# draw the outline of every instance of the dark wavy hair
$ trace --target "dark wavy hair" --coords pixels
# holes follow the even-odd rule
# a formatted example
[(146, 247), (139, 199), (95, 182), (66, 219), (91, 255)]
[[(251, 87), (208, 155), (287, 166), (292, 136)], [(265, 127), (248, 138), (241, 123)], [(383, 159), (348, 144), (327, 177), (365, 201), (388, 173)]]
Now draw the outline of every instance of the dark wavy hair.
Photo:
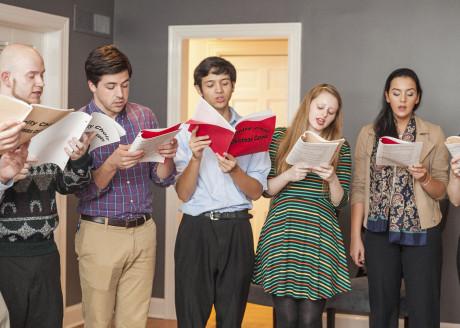
[(233, 64), (223, 58), (215, 56), (210, 56), (212, 57), (208, 57), (201, 61), (194, 71), (194, 85), (198, 86), (201, 91), (202, 87), (202, 79), (210, 74), (217, 74), (215, 75), (225, 74), (229, 75), (230, 79), (233, 84), (236, 82), (236, 70)]
[(388, 93), (392, 82), (395, 78), (402, 77), (406, 77), (410, 78), (415, 82), (416, 86), (416, 90), (419, 97), (419, 102), (415, 106), (413, 110), (415, 112), (419, 106), (422, 98), (422, 93), (423, 93), (418, 76), (412, 69), (406, 68), (398, 68), (391, 73), (387, 78), (384, 89), (382, 103), (382, 107), (374, 123), (374, 130), (377, 138), (384, 136), (398, 137), (398, 134), (395, 119), (390, 104), (386, 100), (385, 94)]

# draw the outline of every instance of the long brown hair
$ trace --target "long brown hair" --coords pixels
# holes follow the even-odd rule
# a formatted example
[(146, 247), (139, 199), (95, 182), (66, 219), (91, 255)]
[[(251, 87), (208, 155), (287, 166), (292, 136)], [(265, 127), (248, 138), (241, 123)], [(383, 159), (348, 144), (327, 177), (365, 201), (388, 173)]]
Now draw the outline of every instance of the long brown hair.
[(299, 138), (309, 127), (309, 117), (310, 105), (313, 100), (318, 97), (321, 93), (326, 92), (330, 94), (336, 98), (338, 103), (338, 109), (334, 121), (320, 133), (322, 137), (328, 140), (334, 140), (342, 137), (342, 127), (343, 123), (342, 110), (342, 99), (337, 89), (333, 85), (327, 84), (318, 84), (311, 89), (304, 97), (291, 124), (287, 129), (286, 136), (281, 142), (279, 146), (275, 161), (275, 166), (277, 170), (277, 175), (289, 169), (290, 165), (286, 163), (286, 158), (294, 145)]

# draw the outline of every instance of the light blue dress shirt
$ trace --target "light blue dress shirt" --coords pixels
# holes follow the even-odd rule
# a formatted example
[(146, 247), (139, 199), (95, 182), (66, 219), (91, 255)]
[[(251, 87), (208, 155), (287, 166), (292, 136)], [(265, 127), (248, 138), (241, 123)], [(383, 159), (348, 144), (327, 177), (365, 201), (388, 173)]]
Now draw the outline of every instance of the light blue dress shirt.
[[(182, 205), (181, 209), (183, 213), (195, 216), (208, 211), (230, 212), (252, 208), (252, 203), (238, 187), (234, 183), (229, 173), (223, 173), (219, 167), (217, 157), (211, 149), (208, 147), (204, 149), (196, 188), (194, 193), (190, 199)], [(267, 188), (267, 178), (271, 165), (268, 151), (236, 157), (239, 167), (251, 177), (259, 181), (265, 191)], [(185, 170), (192, 156), (192, 152), (189, 146), (189, 142), (191, 134), (188, 130), (189, 125), (183, 124), (182, 129), (177, 136), (178, 144), (178, 149), (174, 159), (178, 176)], [(241, 117), (231, 108), (231, 119), (229, 123), (234, 126)]]

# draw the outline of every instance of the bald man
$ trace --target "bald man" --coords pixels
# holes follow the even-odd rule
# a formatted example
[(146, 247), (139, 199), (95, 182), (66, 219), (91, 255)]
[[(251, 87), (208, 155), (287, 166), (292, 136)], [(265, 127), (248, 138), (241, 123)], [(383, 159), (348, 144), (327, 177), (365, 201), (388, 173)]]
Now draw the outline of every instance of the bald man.
[[(89, 139), (86, 135), (80, 140), (69, 140), (70, 160), (64, 171), (54, 164), (44, 164), (27, 168), (11, 180), (13, 169), (21, 166), (17, 156), (27, 157), (27, 145), (14, 149), (14, 129), (20, 128), (21, 123), (13, 122), (6, 122), (7, 126), (0, 134), (0, 146), (10, 147), (9, 152), (3, 154), (1, 160), (9, 160), (9, 173), (7, 177), (11, 186), (4, 190), (0, 205), (0, 290), (8, 308), (12, 328), (33, 327), (62, 328), (63, 304), (60, 282), (60, 264), (59, 255), (53, 237), (53, 232), (58, 224), (55, 192), (65, 194), (72, 193), (84, 187), (90, 180), (90, 158), (87, 152)], [(40, 103), (44, 85), (43, 77), (45, 72), (44, 62), (39, 52), (28, 46), (16, 44), (6, 46), (0, 56), (0, 94), (11, 96), (29, 103)], [(6, 131), (7, 136), (2, 139), (1, 133)], [(5, 171), (0, 169), (0, 180)]]

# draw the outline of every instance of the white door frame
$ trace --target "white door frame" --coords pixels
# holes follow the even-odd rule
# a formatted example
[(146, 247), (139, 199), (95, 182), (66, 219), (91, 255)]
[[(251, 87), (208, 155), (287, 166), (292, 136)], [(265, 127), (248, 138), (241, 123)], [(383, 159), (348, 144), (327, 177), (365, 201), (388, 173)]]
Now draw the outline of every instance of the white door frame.
[[(262, 24), (241, 24), (207, 25), (169, 26), (168, 63), (167, 122), (168, 126), (181, 121), (181, 82), (183, 78), (182, 73), (182, 48), (184, 40), (196, 38), (216, 38), (261, 39), (288, 38), (288, 120), (292, 119), (300, 101), (301, 65), (301, 23), (266, 23)], [(180, 204), (176, 194), (174, 188), (167, 188), (166, 195), (165, 268), (165, 299), (152, 298), (150, 316), (175, 319), (174, 294), (174, 246), (178, 225), (177, 217)]]
[[(46, 87), (42, 99), (45, 104), (58, 107), (67, 108), (68, 104), (68, 69), (69, 47), (69, 18), (0, 3), (0, 24), (10, 27), (43, 34), (43, 47), (41, 52), (44, 60), (46, 70), (45, 77)], [(58, 194), (57, 204), (60, 220), (59, 227), (55, 234), (55, 240), (60, 250), (61, 264), (61, 280), (64, 303), (66, 298), (66, 251), (67, 246), (66, 239), (66, 216), (67, 202), (66, 197)], [(79, 306), (74, 306), (69, 308), (65, 307), (64, 318), (64, 326), (67, 327), (71, 323), (77, 321), (81, 321), (81, 312)]]
[(47, 89), (53, 89), (53, 96), (47, 97), (44, 101), (47, 105), (56, 106), (67, 106), (68, 96), (68, 66), (69, 18), (4, 4), (0, 4), (0, 23), (12, 27), (30, 31), (43, 33), (44, 39), (42, 55), (44, 59), (46, 71), (46, 83), (45, 94)]

